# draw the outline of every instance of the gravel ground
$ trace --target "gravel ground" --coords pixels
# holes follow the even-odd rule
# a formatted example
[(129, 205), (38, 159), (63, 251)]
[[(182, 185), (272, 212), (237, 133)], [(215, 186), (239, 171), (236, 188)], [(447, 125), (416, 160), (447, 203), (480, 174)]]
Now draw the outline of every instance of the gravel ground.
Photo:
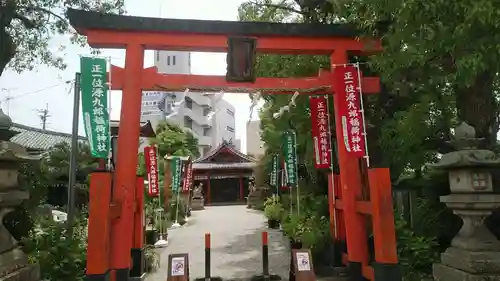
[(221, 276), (224, 280), (237, 279), (247, 279), (254, 275), (262, 273), (261, 240), (262, 231), (269, 231), (269, 257), (271, 274), (280, 275), (284, 280), (288, 278), (289, 258), (289, 252), (287, 239), (279, 231), (268, 229), (262, 212), (246, 209), (246, 206), (219, 206), (215, 207), (207, 207), (202, 211), (193, 211), (187, 226), (169, 230), (169, 245), (161, 253), (161, 265), (158, 271), (147, 276), (146, 281), (163, 281), (167, 280), (168, 262), (168, 255), (172, 253), (188, 253), (190, 262), (190, 280), (204, 276), (204, 234), (210, 231), (212, 248), (211, 268), (212, 276)]

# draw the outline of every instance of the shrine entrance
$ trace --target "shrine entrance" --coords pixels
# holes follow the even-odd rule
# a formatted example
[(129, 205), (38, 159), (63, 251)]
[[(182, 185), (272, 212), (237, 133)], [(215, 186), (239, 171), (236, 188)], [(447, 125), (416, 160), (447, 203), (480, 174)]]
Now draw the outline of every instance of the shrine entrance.
[(251, 157), (240, 152), (229, 142), (223, 141), (219, 146), (211, 150), (204, 156), (198, 159), (193, 162), (193, 174), (195, 181), (195, 185), (202, 186), (205, 205), (218, 205), (241, 204), (245, 204), (248, 193), (249, 182), (256, 164), (256, 160)]
[[(142, 91), (152, 90), (206, 92), (224, 91), (233, 93), (278, 94), (304, 94), (308, 95), (333, 94), (336, 117), (335, 122), (337, 135), (345, 129), (345, 115), (340, 115), (340, 105), (345, 103), (341, 96), (335, 94), (339, 89), (335, 77), (350, 64), (349, 55), (361, 56), (381, 50), (380, 40), (357, 40), (360, 33), (350, 26), (339, 24), (290, 24), (255, 22), (231, 22), (151, 18), (111, 15), (70, 9), (67, 14), (71, 24), (80, 34), (85, 35), (90, 46), (97, 48), (120, 48), (126, 50), (125, 68), (111, 66), (111, 89), (123, 91), (120, 120), (121, 124), (128, 124), (119, 130), (118, 146), (120, 150), (114, 177), (104, 174), (96, 177), (90, 185), (99, 185), (101, 189), (112, 189), (106, 210), (99, 215), (106, 214), (110, 227), (103, 226), (105, 230), (89, 226), (87, 280), (104, 280), (111, 274), (111, 280), (124, 281), (141, 273), (141, 242), (142, 228), (138, 224), (135, 211), (139, 205), (134, 198), (137, 186), (142, 185), (136, 177), (137, 155)], [(336, 182), (332, 176), (329, 182), (331, 197), (331, 221), (335, 240), (345, 243), (347, 250), (343, 255), (343, 262), (348, 267), (350, 280), (358, 281), (367, 279), (381, 281), (400, 280), (394, 229), (390, 177), (387, 169), (370, 169), (362, 171), (361, 157), (353, 153), (345, 144), (349, 141), (337, 136), (338, 159), (340, 165), (340, 175)], [(144, 50), (162, 50), (228, 52), (228, 71), (226, 76), (179, 75), (158, 73), (155, 68), (144, 68)], [(289, 78), (276, 78), (256, 77), (253, 69), (257, 52), (280, 54), (317, 54), (330, 56), (331, 71), (322, 70), (317, 77)], [(379, 92), (380, 86), (378, 77), (365, 77), (361, 75), (359, 87), (363, 89), (363, 94), (373, 94)], [(366, 217), (370, 217), (375, 249), (373, 258), (369, 255)], [(371, 192), (369, 199), (362, 197), (367, 189)], [(101, 196), (89, 200), (104, 200)], [(90, 213), (90, 220), (97, 215)]]

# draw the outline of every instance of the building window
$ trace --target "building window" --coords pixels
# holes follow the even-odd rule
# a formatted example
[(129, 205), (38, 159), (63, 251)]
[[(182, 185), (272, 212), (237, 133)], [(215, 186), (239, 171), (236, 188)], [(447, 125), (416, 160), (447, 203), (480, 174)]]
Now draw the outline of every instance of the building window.
[(208, 116), (206, 115), (210, 114), (211, 110), (210, 108), (206, 107), (204, 108), (203, 109), (203, 116)]
[(203, 136), (209, 136), (210, 132), (210, 128), (204, 128), (203, 131)]
[(191, 129), (192, 129), (192, 123), (193, 123), (192, 119), (188, 118), (185, 118), (184, 121), (184, 127)]
[(234, 117), (235, 114), (232, 110), (228, 109), (227, 108), (227, 113), (232, 116)]
[(172, 56), (172, 65), (176, 65), (176, 56)]
[(227, 131), (232, 132), (234, 132), (234, 128), (229, 126), (226, 127)]
[(156, 51), (156, 61), (160, 61), (160, 52), (158, 51)]
[(188, 56), (188, 67), (191, 68), (191, 53), (189, 53)]
[(167, 56), (167, 65), (170, 65), (170, 56)]
[(185, 100), (185, 107), (191, 109), (192, 109), (193, 103), (193, 102), (190, 98), (186, 97)]

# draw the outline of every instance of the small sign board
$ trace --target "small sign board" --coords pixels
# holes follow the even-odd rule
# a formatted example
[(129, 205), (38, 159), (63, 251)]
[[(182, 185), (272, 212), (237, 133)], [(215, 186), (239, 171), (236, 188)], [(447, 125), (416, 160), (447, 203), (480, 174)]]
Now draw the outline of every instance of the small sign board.
[(293, 262), (294, 266), (295, 278), (296, 281), (316, 281), (316, 277), (313, 268), (313, 262), (311, 256), (310, 250), (306, 249), (293, 249), (292, 252)]
[(189, 281), (189, 261), (187, 253), (183, 253), (179, 254), (170, 254), (168, 258), (168, 274), (167, 281)]

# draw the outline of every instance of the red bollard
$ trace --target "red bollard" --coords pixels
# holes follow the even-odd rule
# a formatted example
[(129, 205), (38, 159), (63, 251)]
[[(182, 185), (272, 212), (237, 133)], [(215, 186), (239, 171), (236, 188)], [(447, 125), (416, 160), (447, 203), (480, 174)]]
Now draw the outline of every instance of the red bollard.
[(262, 232), (262, 251), (263, 271), (263, 277), (265, 281), (269, 281), (270, 280), (269, 269), (269, 258), (268, 239), (268, 232)]
[(210, 251), (211, 247), (211, 237), (210, 233), (206, 233), (205, 236), (205, 281), (210, 281), (211, 279), (211, 255)]

